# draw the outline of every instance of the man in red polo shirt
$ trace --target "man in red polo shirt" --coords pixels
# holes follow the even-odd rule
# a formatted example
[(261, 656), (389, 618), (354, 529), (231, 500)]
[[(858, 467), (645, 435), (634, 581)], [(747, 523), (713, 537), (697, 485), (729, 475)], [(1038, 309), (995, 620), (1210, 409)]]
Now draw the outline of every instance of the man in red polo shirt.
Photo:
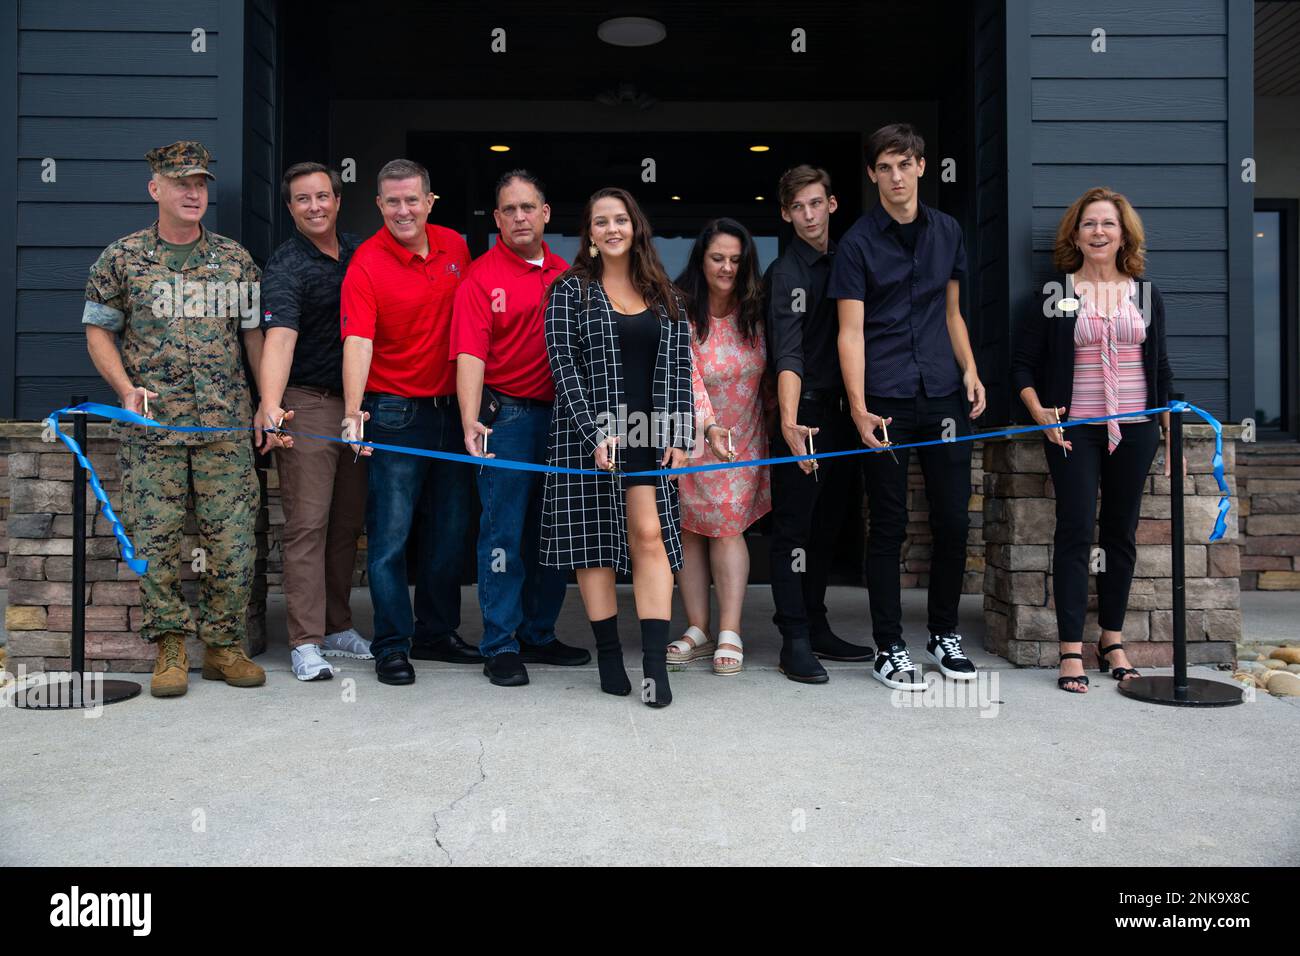
[[(379, 171), (377, 203), (385, 224), (354, 253), (343, 283), (341, 297), (345, 434), (361, 438), (363, 420), (370, 423), (364, 437), (377, 443), (444, 451), (460, 451), (462, 438), (453, 362), (447, 359), (454, 296), (470, 261), (466, 243), (455, 231), (426, 222), (434, 201), (427, 169), (403, 158), (389, 162)], [(454, 645), (460, 618), (460, 581), (471, 503), (471, 468), (465, 464), (377, 450), (370, 460), (366, 515), (369, 583), (374, 610), (374, 636), (371, 648), (379, 681), (391, 684), (411, 684), (415, 678), (408, 656), (413, 641)], [(414, 620), (408, 589), (406, 547), (418, 519), (418, 554)]]
[[(503, 175), (497, 183), (494, 216), (500, 235), (489, 251), (474, 261), (456, 294), (449, 355), (457, 362), (457, 383), (465, 446), (469, 454), (505, 459), (545, 463), (554, 392), (544, 336), (544, 313), (550, 285), (569, 265), (542, 240), (550, 212), (538, 177), (519, 168)], [(480, 646), (485, 673), (494, 685), (515, 686), (529, 683), (524, 662), (582, 666), (590, 661), (590, 652), (557, 641), (553, 629), (566, 592), (567, 572), (541, 566), (539, 559), (542, 476), (534, 472), (485, 467), (476, 475), (482, 512), (477, 548), (478, 591), (485, 629)]]

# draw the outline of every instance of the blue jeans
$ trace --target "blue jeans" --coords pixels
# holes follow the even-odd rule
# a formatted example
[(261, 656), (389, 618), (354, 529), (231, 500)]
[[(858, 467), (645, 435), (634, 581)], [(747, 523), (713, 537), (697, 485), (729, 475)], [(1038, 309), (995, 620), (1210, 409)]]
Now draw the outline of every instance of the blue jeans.
[[(460, 585), (471, 504), (470, 465), (376, 450), (370, 460), (367, 502), (367, 539), (369, 584), (374, 610), (374, 634), (371, 650), (376, 660), (396, 652), (409, 652), (413, 637), (433, 639), (453, 632), (460, 624)], [(389, 395), (371, 395), (362, 405), (371, 414), (365, 437), (378, 443), (443, 451), (465, 451), (457, 401), (453, 399), (411, 399)], [(407, 541), (414, 530), (418, 540), (414, 617), (408, 588)]]
[[(477, 547), (478, 590), (485, 631), (479, 648), (484, 657), (519, 650), (518, 640), (534, 646), (555, 641), (554, 625), (566, 594), (567, 571), (541, 566), (539, 549), (543, 480), (541, 473), (483, 467), (477, 478), (482, 512)], [(504, 404), (492, 426), (488, 450), (500, 459), (545, 463), (551, 408)]]

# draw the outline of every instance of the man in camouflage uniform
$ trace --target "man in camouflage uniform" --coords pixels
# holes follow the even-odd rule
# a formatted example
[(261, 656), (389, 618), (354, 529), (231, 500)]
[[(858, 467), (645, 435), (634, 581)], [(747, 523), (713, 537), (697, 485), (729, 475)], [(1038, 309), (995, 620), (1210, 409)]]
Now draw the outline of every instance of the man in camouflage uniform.
[[(184, 141), (151, 150), (146, 156), (154, 172), (147, 189), (158, 204), (157, 222), (108, 245), (90, 271), (83, 317), (91, 359), (126, 407), (170, 426), (230, 426), (251, 422), (250, 402), (237, 333), (245, 325), (244, 342), (256, 370), (263, 333), (256, 327), (260, 273), (248, 252), (236, 242), (205, 229), (200, 222), (208, 204), (209, 153), (201, 143)], [(142, 637), (159, 645), (151, 689), (154, 696), (177, 696), (186, 693), (189, 664), (183, 640), (196, 629), (179, 581), (180, 554), (188, 493), (192, 488), (202, 547), (199, 636), (207, 644), (201, 676), (244, 688), (264, 684), (265, 672), (247, 658), (242, 647), (255, 563), (254, 526), (261, 498), (247, 431), (186, 432), (129, 425), (121, 443), (124, 518), (139, 554), (150, 562), (141, 581)]]

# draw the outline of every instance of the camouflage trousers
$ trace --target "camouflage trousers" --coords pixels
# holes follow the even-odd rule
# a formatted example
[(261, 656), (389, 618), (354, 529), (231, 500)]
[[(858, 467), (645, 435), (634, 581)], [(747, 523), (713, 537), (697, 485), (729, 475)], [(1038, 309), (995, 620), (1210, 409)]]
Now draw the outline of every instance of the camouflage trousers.
[[(137, 554), (149, 561), (148, 571), (141, 579), (142, 637), (151, 643), (170, 634), (197, 635), (209, 646), (230, 646), (243, 641), (256, 559), (255, 524), (260, 504), (260, 487), (254, 469), (251, 445), (246, 440), (189, 446), (123, 442), (118, 453), (122, 469), (122, 519), (132, 537)], [(197, 630), (180, 581), (180, 560), (193, 563), (199, 578), (199, 622)], [(199, 554), (181, 553), (188, 495), (192, 492), (199, 533)]]

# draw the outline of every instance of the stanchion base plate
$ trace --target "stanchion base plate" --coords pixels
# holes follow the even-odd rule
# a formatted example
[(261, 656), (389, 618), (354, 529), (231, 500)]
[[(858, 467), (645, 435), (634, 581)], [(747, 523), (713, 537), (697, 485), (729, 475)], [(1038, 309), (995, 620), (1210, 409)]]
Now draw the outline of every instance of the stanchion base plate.
[(16, 698), (12, 704), (19, 709), (40, 711), (86, 709), (131, 699), (141, 693), (141, 685), (131, 681), (115, 680), (92, 680), (88, 682), (93, 690), (80, 685), (80, 674), (60, 673), (27, 684), (14, 690)]
[(1161, 676), (1133, 678), (1119, 683), (1119, 692), (1125, 696), (1146, 702), (1173, 706), (1214, 707), (1229, 706), (1244, 703), (1243, 688), (1238, 684), (1198, 678), (1188, 679), (1185, 694), (1180, 696), (1176, 693), (1174, 676)]

